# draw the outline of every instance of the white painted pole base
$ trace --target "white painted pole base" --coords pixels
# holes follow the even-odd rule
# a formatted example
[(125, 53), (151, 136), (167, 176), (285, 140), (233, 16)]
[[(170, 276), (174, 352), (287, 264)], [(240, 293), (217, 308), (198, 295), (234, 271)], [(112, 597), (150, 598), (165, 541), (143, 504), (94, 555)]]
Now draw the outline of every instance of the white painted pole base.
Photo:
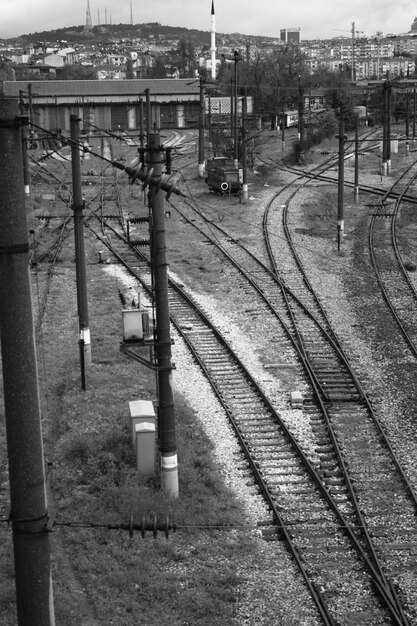
[(248, 200), (248, 184), (246, 183), (242, 185), (242, 197), (243, 203), (246, 203)]
[(168, 498), (176, 499), (179, 495), (178, 468), (177, 454), (161, 454), (161, 488)]
[(354, 190), (354, 202), (357, 203), (359, 198), (359, 188), (357, 185)]
[(382, 163), (382, 172), (383, 176), (386, 176), (387, 174), (388, 169), (387, 162), (383, 162), (385, 163)]
[(200, 178), (204, 178), (205, 176), (205, 164), (203, 163), (199, 163), (199, 176)]
[(85, 328), (80, 330), (80, 338), (83, 342), (84, 358), (84, 362), (85, 366), (90, 366), (92, 361), (91, 356), (91, 343), (90, 332), (89, 328)]
[(391, 172), (391, 162), (390, 158), (387, 162), (387, 174), (389, 175)]
[(25, 185), (24, 187), (24, 191), (25, 195), (30, 195), (30, 187), (29, 185)]

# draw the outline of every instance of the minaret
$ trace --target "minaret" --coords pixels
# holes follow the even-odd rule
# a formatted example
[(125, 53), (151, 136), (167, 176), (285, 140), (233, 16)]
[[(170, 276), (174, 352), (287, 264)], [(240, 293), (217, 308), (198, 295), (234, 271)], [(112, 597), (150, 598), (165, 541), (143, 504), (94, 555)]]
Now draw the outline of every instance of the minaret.
[(92, 31), (92, 21), (89, 3), (89, 0), (87, 0), (86, 17), (86, 21), (84, 30), (88, 32)]
[(216, 78), (216, 55), (215, 32), (215, 17), (214, 0), (212, 0), (211, 17), (211, 49), (210, 47), (211, 55), (211, 78), (214, 79)]

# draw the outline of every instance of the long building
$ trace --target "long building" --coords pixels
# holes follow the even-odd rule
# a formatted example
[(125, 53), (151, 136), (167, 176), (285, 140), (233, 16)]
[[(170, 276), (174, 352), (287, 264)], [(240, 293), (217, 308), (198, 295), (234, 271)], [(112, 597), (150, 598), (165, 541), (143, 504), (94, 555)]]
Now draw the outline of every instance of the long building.
[(188, 79), (164, 79), (134, 80), (71, 80), (65, 81), (53, 80), (28, 82), (22, 81), (3, 81), (4, 97), (19, 98), (21, 94), (30, 109), (31, 122), (48, 131), (70, 131), (70, 114), (78, 115), (86, 127), (110, 130), (134, 130), (140, 128), (140, 113), (142, 106), (146, 109), (146, 89), (148, 89), (151, 113), (151, 125), (155, 124), (159, 128), (175, 128), (198, 127), (199, 113), (199, 82)]

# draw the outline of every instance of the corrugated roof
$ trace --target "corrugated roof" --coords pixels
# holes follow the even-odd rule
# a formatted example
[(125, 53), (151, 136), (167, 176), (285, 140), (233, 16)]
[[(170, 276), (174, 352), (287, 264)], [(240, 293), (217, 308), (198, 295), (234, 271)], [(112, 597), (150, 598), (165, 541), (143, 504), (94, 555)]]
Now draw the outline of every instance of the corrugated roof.
[[(197, 80), (187, 79), (131, 79), (127, 80), (58, 80), (32, 81), (32, 92), (38, 96), (82, 96), (87, 97), (121, 95), (131, 95), (136, 97), (145, 93), (145, 89), (149, 89), (151, 95), (175, 95), (184, 94), (191, 95), (199, 93), (199, 84)], [(4, 81), (4, 95), (8, 97), (19, 96), (19, 90), (27, 91), (29, 81)]]

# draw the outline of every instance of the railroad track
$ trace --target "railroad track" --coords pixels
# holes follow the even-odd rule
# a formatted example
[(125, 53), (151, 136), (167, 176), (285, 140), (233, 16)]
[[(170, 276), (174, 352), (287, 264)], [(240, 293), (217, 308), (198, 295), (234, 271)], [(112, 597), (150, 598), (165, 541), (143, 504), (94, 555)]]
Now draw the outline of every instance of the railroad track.
[(374, 204), (374, 211), (370, 218), (368, 243), (371, 262), (379, 285), (386, 303), (407, 347), (413, 357), (417, 359), (417, 293), (401, 257), (397, 244), (396, 227), (401, 207), (410, 195), (415, 195), (414, 191), (417, 174), (417, 162), (415, 160), (395, 183), (390, 191), (395, 190), (397, 196), (395, 200), (390, 201), (388, 193), (384, 195), (380, 203)]
[[(319, 411), (327, 415), (325, 424), (319, 424), (319, 413), (316, 403), (311, 401), (304, 402), (304, 410), (310, 417), (315, 429), (324, 433), (334, 430), (333, 441), (326, 441), (326, 451), (331, 450), (337, 441), (343, 441), (344, 455), (348, 461), (349, 471), (353, 472), (355, 483), (360, 485), (360, 507), (365, 507), (367, 522), (362, 518), (362, 523), (372, 526), (377, 519), (383, 520), (389, 526), (394, 520), (386, 513), (390, 508), (390, 501), (394, 494), (391, 488), (394, 484), (402, 490), (404, 496), (396, 513), (397, 521), (404, 521), (403, 513), (408, 510), (408, 519), (412, 526), (401, 529), (396, 537), (395, 531), (385, 543), (387, 549), (383, 559), (387, 559), (393, 572), (397, 571), (396, 556), (392, 556), (391, 544), (399, 548), (398, 536), (409, 533), (403, 545), (409, 545), (411, 557), (416, 547), (416, 529), (413, 520), (415, 512), (415, 496), (401, 467), (371, 407), (366, 399), (366, 395), (343, 357), (338, 361), (329, 352), (329, 346), (323, 347), (322, 337), (315, 332), (310, 319), (301, 332), (307, 340), (301, 338), (308, 361), (306, 369), (311, 369), (319, 383), (320, 396), (329, 404)], [(387, 496), (376, 503), (373, 493), (374, 485), (372, 479), (367, 483), (360, 479), (363, 467), (379, 481), (381, 475), (386, 475), (386, 468), (392, 464), (393, 457), (398, 472), (395, 480), (392, 472), (383, 480)], [(305, 301), (314, 301), (311, 288), (305, 275), (300, 277), (299, 260), (292, 269), (286, 268), (287, 286), (290, 275), (290, 291), (300, 293), (300, 285), (308, 292)], [(260, 268), (255, 268), (251, 257), (250, 262), (246, 261), (246, 271), (249, 276), (256, 276), (259, 281)], [(223, 232), (222, 247), (238, 246), (237, 242)], [(363, 463), (364, 445), (372, 451), (368, 454), (374, 458)], [(322, 320), (324, 313), (317, 300), (315, 306), (315, 314)], [(242, 256), (235, 253), (234, 258), (238, 267), (242, 269), (243, 261)], [(269, 290), (264, 279), (261, 290), (264, 294)], [(295, 312), (296, 326), (300, 327), (300, 314)], [(368, 541), (373, 544), (377, 535), (371, 530), (373, 537), (368, 537)], [(291, 306), (299, 306), (296, 299), (291, 296)], [(221, 230), (210, 222), (210, 230)], [(282, 238), (277, 248), (282, 252)], [(404, 570), (407, 571), (406, 558), (403, 562)], [(412, 503), (406, 500), (412, 493)], [(274, 223), (274, 235), (278, 234)], [(280, 258), (287, 256), (284, 251)], [(377, 538), (377, 543), (382, 544), (381, 540)], [(379, 544), (379, 553), (383, 552)]]
[[(409, 592), (410, 582), (404, 573), (408, 553), (398, 556), (398, 549), (390, 556), (389, 548), (399, 536), (392, 531), (399, 526), (397, 517), (401, 514), (402, 548), (416, 545), (415, 510), (399, 471), (387, 472), (390, 460), (386, 445), (380, 443), (381, 431), (374, 429), (368, 415), (361, 411), (363, 396), (359, 388), (346, 383), (346, 371), (329, 392), (329, 384), (334, 382), (334, 340), (321, 313), (316, 320), (313, 311), (312, 295), (298, 294), (281, 280), (270, 280), (271, 273), (254, 266), (252, 257), (245, 274), (257, 279), (245, 282), (246, 294), (259, 298), (258, 315), (263, 318), (275, 310), (274, 328), (281, 340), (288, 335), (288, 348), (304, 366), (304, 379), (311, 389), (304, 402), (304, 420), (308, 416), (309, 436), (301, 445), (289, 426), (279, 415), (270, 399), (232, 348), (177, 283), (170, 282), (170, 307), (174, 324), (208, 377), (215, 393), (226, 410), (271, 513), (264, 521), (264, 535), (284, 537), (298, 565), (324, 623), (368, 624), (381, 623), (407, 624), (415, 622)], [(148, 290), (153, 287), (147, 258), (128, 248), (123, 233), (113, 229), (111, 237), (103, 238), (103, 232), (110, 233), (109, 226), (101, 222), (102, 232), (95, 234)], [(350, 450), (351, 446), (361, 446), (365, 442), (376, 449), (365, 470), (371, 477), (361, 482), (359, 499), (349, 474), (361, 481), (363, 455)], [(247, 255), (228, 234), (223, 234), (222, 254), (239, 257), (234, 264), (242, 277), (242, 255)], [(374, 476), (383, 474), (379, 484), (389, 488), (377, 502), (372, 486)], [(397, 510), (385, 511), (394, 494), (400, 493)], [(313, 356), (318, 354), (324, 336), (327, 343), (322, 357), (315, 364)], [(303, 337), (315, 337), (309, 347)], [(280, 288), (283, 303), (276, 300)], [(380, 537), (381, 526), (386, 536)]]
[[(318, 422), (316, 414), (311, 419), (321, 432), (308, 455), (304, 452), (256, 382), (217, 331), (186, 296), (179, 286), (170, 283), (170, 309), (175, 326), (184, 338), (208, 377), (218, 397), (227, 411), (252, 467), (258, 470), (257, 480), (272, 511), (272, 520), (292, 544), (292, 552), (304, 567), (303, 574), (312, 592), (312, 596), (325, 623), (333, 623), (333, 615), (338, 615), (337, 604), (347, 602), (342, 611), (348, 624), (357, 610), (361, 615), (362, 623), (373, 623), (368, 616), (384, 615), (386, 610), (392, 616), (383, 623), (407, 623), (400, 604), (377, 561), (363, 545), (363, 537), (358, 538), (354, 510), (334, 456), (334, 449), (325, 435), (328, 429)], [(151, 280), (146, 260), (133, 261), (122, 240), (116, 239), (111, 245), (113, 253), (150, 289)], [(347, 597), (327, 582), (334, 579), (329, 564), (336, 568), (341, 582), (352, 575), (347, 573), (360, 570), (359, 562), (362, 558), (366, 566), (359, 575), (352, 578), (354, 588), (361, 589), (358, 597), (352, 588)], [(376, 583), (384, 608), (371, 590)]]

